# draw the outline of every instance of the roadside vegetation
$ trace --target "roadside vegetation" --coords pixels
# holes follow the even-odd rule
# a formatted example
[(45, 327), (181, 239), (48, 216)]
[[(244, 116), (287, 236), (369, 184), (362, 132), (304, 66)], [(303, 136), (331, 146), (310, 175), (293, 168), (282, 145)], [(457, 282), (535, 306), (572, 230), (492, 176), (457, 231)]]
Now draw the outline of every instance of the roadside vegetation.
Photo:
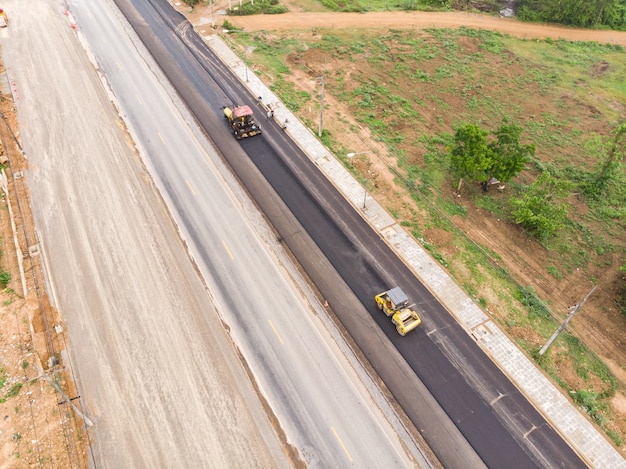
[[(599, 28), (619, 30), (626, 30), (626, 2), (622, 0), (561, 0), (557, 2), (553, 0), (518, 0), (515, 14), (521, 21), (553, 23), (586, 28)], [(504, 0), (318, 0), (304, 0), (296, 2), (300, 8), (317, 10), (322, 9), (339, 12), (398, 11), (475, 11), (500, 15), (501, 10), (511, 3)], [(240, 3), (229, 4), (228, 14), (233, 15), (277, 14), (288, 12), (289, 0), (257, 0), (247, 0)], [(192, 8), (200, 4), (211, 5), (214, 0), (182, 0)]]
[[(626, 55), (620, 46), (560, 41), (523, 41), (491, 32), (462, 29), (454, 30), (431, 29), (423, 31), (316, 30), (287, 33), (243, 33), (227, 38), (245, 48), (256, 46), (247, 59), (282, 101), (317, 133), (319, 106), (319, 76), (325, 74), (326, 124), (321, 139), (390, 212), (541, 367), (588, 413), (618, 446), (626, 436), (626, 409), (615, 404), (625, 393), (624, 351), (619, 339), (626, 329), (626, 317), (615, 310), (625, 309), (626, 229), (625, 127)], [(595, 283), (601, 286), (595, 298), (541, 358), (537, 352), (567, 315), (568, 307), (582, 299)], [(346, 158), (349, 153), (363, 149), (354, 145), (366, 145), (368, 158)]]
[(626, 30), (626, 2), (622, 0), (562, 0), (558, 2), (547, 0), (519, 0), (518, 16), (524, 21), (539, 22), (549, 22), (587, 28), (608, 28), (618, 30)]

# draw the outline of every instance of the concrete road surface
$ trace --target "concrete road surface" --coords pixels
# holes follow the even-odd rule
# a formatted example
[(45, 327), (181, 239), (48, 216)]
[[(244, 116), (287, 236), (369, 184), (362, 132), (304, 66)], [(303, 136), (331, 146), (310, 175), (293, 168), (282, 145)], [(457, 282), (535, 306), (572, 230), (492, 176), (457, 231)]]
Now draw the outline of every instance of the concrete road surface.
[(47, 254), (50, 278), (70, 334), (71, 354), (84, 409), (95, 423), (93, 436), (95, 464), (100, 467), (225, 467), (286, 467), (290, 465), (240, 361), (183, 248), (156, 192), (123, 131), (122, 124), (58, 3), (36, 0), (28, 3), (6, 2), (4, 6), (13, 19), (1, 46), (8, 74), (17, 84), (19, 122), (23, 145), (30, 162), (29, 179), (37, 225)]
[[(139, 43), (129, 41), (130, 30), (110, 2), (69, 3), (76, 16), (66, 15), (62, 4), (34, 0), (26, 6), (16, 1), (5, 2), (13, 23), (1, 45), (10, 78), (17, 83), (19, 120), (23, 143), (31, 164), (29, 178), (36, 220), (48, 259), (50, 284), (69, 328), (72, 359), (84, 408), (94, 422), (94, 463), (104, 467), (282, 467), (303, 462), (310, 466), (378, 465), (404, 467), (427, 464), (381, 394), (363, 372), (344, 356), (347, 349), (307, 304), (312, 295), (304, 283), (297, 289), (291, 279), (302, 280), (269, 230), (226, 172), (222, 172), (220, 159), (205, 140)], [(91, 59), (111, 85), (108, 96), (77, 38), (94, 52)], [(201, 282), (184, 248), (188, 247), (207, 283)], [(161, 194), (174, 212), (175, 226), (161, 198)], [(111, 101), (120, 107), (125, 123), (117, 116)], [(131, 127), (134, 143), (124, 131), (126, 122)], [(188, 243), (185, 247), (176, 234), (179, 228)], [(143, 162), (132, 148), (133, 143), (143, 152)], [(224, 321), (232, 333), (225, 334)]]

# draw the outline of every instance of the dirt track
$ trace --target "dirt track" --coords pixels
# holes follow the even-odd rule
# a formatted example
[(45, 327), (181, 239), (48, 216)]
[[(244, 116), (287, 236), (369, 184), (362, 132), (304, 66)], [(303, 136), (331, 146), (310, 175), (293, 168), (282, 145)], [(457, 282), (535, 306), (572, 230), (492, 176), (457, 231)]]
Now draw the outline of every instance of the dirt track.
[(626, 32), (589, 30), (568, 28), (558, 26), (522, 23), (514, 19), (508, 19), (479, 14), (460, 12), (433, 13), (427, 12), (384, 12), (354, 13), (314, 12), (298, 13), (292, 12), (279, 15), (260, 15), (241, 17), (227, 17), (231, 23), (248, 31), (323, 28), (427, 28), (431, 27), (446, 28), (455, 28), (463, 26), (468, 28), (493, 30), (516, 37), (540, 39), (544, 38), (563, 39), (574, 41), (593, 41), (616, 44), (626, 47)]

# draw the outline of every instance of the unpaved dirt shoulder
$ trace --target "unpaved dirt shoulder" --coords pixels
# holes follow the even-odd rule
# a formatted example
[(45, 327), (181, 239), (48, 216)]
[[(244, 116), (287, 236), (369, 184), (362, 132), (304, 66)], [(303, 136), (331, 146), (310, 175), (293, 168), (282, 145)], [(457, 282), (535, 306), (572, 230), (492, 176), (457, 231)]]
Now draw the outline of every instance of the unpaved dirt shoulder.
[(40, 253), (33, 222), (28, 190), (23, 175), (27, 168), (27, 160), (21, 152), (16, 138), (19, 134), (15, 107), (11, 94), (1, 94), (0, 107), (4, 121), (0, 125), (0, 162), (4, 167), (5, 179), (0, 197), (0, 271), (5, 281), (9, 273), (11, 278), (6, 284), (0, 283), (0, 413), (0, 462), (0, 467), (87, 467), (86, 446), (82, 424), (60, 393), (51, 384), (52, 380), (72, 399), (76, 394), (68, 370), (57, 365), (51, 356), (63, 353), (66, 344), (62, 328), (54, 329), (61, 321), (50, 304), (45, 291)]
[[(494, 17), (489, 15), (461, 12), (434, 13), (430, 12), (373, 12), (363, 13), (307, 12), (301, 13), (292, 12), (278, 15), (229, 16), (228, 21), (234, 25), (247, 31), (323, 28), (418, 28), (457, 28), (461, 27), (490, 30), (520, 38), (535, 39), (553, 38), (574, 41), (596, 41), (602, 43), (618, 44), (626, 47), (626, 32), (577, 29), (551, 25), (523, 23), (515, 19)], [(194, 17), (207, 16), (203, 9), (188, 16), (195, 25)]]

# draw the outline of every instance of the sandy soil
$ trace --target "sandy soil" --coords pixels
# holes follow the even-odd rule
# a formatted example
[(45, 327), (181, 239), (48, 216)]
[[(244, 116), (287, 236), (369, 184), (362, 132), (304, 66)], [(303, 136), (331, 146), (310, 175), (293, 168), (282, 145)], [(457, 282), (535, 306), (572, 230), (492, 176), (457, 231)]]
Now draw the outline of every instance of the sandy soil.
[[(420, 29), (432, 27), (443, 28), (452, 28), (463, 27), (496, 31), (516, 37), (539, 39), (544, 38), (563, 39), (573, 41), (596, 41), (602, 43), (619, 44), (626, 47), (626, 32), (585, 30), (555, 26), (523, 23), (511, 18), (501, 18), (480, 14), (461, 12), (433, 13), (425, 12), (370, 12), (362, 14), (358, 13), (291, 12), (280, 15), (267, 15), (228, 17), (229, 22), (247, 31), (270, 30), (290, 30), (320, 28), (413, 28)], [(209, 17), (206, 10), (199, 9), (189, 16), (192, 22)], [(221, 24), (218, 17), (216, 24)]]

